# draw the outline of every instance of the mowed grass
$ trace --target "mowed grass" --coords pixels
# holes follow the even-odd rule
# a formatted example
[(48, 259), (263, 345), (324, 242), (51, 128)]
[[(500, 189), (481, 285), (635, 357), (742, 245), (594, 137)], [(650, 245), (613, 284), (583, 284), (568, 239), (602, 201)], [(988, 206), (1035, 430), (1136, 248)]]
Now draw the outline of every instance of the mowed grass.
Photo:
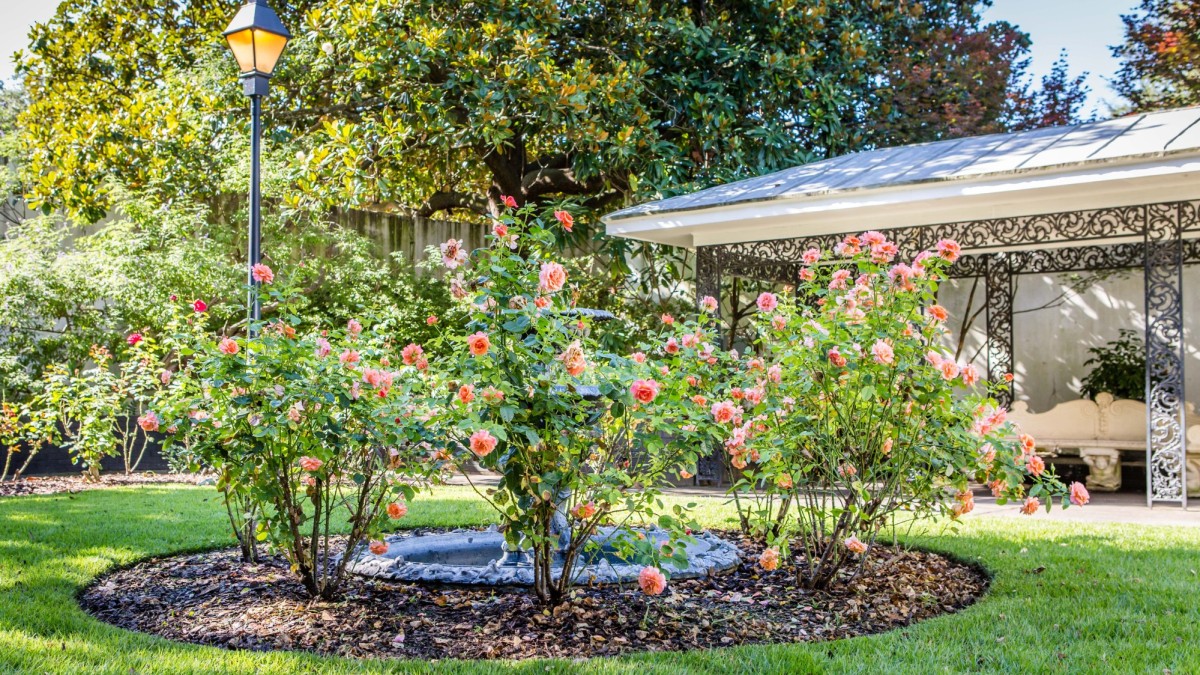
[[(1105, 524), (1053, 523), (1035, 519), (973, 519), (956, 534), (934, 524), (904, 537), (905, 542), (981, 563), (995, 575), (989, 595), (971, 608), (886, 634), (828, 643), (744, 647), (688, 653), (655, 653), (586, 661), (473, 662), (355, 661), (295, 653), (250, 653), (180, 644), (111, 627), (87, 616), (76, 604), (76, 593), (104, 571), (151, 556), (230, 545), (218, 496), (209, 488), (149, 487), (95, 491), (71, 495), (0, 499), (0, 673), (331, 673), (354, 672), (536, 673), (797, 673), (820, 672), (903, 673), (974, 672), (1049, 673), (1200, 673), (1200, 528), (1171, 528)], [(490, 522), (489, 509), (466, 489), (446, 488), (414, 501), (404, 526), (467, 526)], [(711, 527), (733, 527), (733, 512), (719, 499), (694, 499), (702, 522)]]

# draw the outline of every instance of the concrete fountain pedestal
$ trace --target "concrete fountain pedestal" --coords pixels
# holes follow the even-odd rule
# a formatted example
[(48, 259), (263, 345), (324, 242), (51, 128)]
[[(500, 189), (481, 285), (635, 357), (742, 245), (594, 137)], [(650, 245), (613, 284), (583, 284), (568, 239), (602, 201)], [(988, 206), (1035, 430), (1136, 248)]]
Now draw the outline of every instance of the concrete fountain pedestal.
[[(530, 564), (502, 563), (504, 540), (503, 534), (492, 529), (485, 531), (458, 531), (438, 534), (410, 535), (400, 534), (385, 538), (390, 547), (384, 555), (374, 555), (361, 546), (348, 565), (348, 570), (356, 574), (399, 581), (492, 586), (528, 586), (533, 584), (534, 572)], [(594, 545), (585, 550), (576, 564), (574, 584), (618, 584), (635, 582), (643, 566), (622, 560), (614, 549), (613, 538), (618, 535), (616, 528), (602, 528), (592, 538)], [(705, 577), (734, 569), (738, 565), (740, 552), (734, 544), (708, 533), (693, 534), (694, 542), (685, 546), (688, 566), (678, 570), (668, 563), (663, 566), (674, 579)], [(664, 531), (651, 528), (636, 530), (661, 542), (669, 539)], [(553, 570), (554, 577), (561, 575), (561, 565)]]

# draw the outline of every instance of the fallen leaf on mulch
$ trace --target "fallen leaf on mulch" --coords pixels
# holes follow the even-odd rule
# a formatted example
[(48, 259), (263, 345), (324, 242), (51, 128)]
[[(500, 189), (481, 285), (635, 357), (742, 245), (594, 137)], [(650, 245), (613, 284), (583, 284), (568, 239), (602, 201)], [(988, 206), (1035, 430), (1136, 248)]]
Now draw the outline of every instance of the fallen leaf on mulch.
[(529, 592), (511, 589), (417, 585), (350, 576), (341, 602), (310, 603), (281, 558), (268, 558), (255, 565), (243, 564), (234, 550), (152, 559), (101, 578), (80, 596), (85, 610), (114, 625), (173, 639), (234, 649), (265, 650), (289, 649), (357, 657), (404, 657), (428, 659), (532, 658), (537, 657), (579, 658), (639, 651), (683, 650), (747, 644), (832, 640), (884, 631), (969, 605), (986, 590), (987, 580), (979, 569), (926, 552), (876, 547), (859, 577), (827, 593), (799, 588), (789, 567), (767, 574), (755, 565), (761, 547), (748, 540), (738, 542), (745, 554), (741, 566), (727, 574), (703, 579), (671, 581), (662, 597), (646, 598), (636, 588), (613, 586), (578, 587), (570, 601), (548, 612)]

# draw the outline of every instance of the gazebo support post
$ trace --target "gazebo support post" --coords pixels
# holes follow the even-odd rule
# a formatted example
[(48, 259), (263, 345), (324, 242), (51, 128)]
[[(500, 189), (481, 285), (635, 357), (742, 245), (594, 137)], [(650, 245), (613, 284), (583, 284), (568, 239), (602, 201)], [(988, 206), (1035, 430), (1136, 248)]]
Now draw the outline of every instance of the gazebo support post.
[[(720, 300), (721, 269), (718, 251), (716, 247), (699, 246), (696, 250), (696, 300), (698, 305), (703, 297), (710, 296)], [(720, 314), (720, 302), (718, 302), (718, 317)]]
[[(987, 358), (988, 378), (994, 382), (1001, 382), (1006, 375), (1013, 372), (1013, 299), (1014, 293), (1013, 274), (1010, 256), (1004, 253), (988, 254), (985, 265), (987, 344)], [(1014, 383), (997, 397), (1004, 407), (1010, 407), (1015, 397), (1015, 378)]]
[(1147, 502), (1149, 507), (1160, 501), (1180, 503), (1187, 508), (1184, 369), (1183, 350), (1183, 287), (1182, 283), (1184, 204), (1155, 204), (1144, 207), (1145, 256), (1146, 372), (1146, 391), (1148, 434), (1147, 447)]

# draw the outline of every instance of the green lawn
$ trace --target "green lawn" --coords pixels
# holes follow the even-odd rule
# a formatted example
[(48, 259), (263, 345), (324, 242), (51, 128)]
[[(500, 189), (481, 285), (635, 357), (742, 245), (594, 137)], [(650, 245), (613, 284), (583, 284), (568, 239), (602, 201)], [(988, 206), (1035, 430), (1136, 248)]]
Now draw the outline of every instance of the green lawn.
[[(1032, 519), (972, 520), (958, 535), (938, 530), (907, 537), (910, 543), (981, 562), (996, 575), (989, 596), (970, 609), (887, 634), (832, 643), (740, 648), (683, 654), (646, 654), (585, 662), (466, 662), (350, 661), (293, 653), (247, 653), (178, 644), (110, 627), (87, 616), (76, 606), (75, 593), (104, 570), (155, 555), (227, 545), (230, 541), (217, 497), (211, 489), (173, 487), (105, 490), (68, 495), (0, 499), (0, 672), (71, 673), (518, 672), (678, 673), (683, 672), (912, 672), (1170, 672), (1200, 673), (1200, 528), (1161, 528), (1121, 525), (1058, 524)], [(484, 506), (465, 490), (448, 488), (413, 502), (406, 526), (479, 524), (489, 519)], [(699, 513), (706, 525), (730, 527), (730, 512), (715, 500), (705, 500)]]

